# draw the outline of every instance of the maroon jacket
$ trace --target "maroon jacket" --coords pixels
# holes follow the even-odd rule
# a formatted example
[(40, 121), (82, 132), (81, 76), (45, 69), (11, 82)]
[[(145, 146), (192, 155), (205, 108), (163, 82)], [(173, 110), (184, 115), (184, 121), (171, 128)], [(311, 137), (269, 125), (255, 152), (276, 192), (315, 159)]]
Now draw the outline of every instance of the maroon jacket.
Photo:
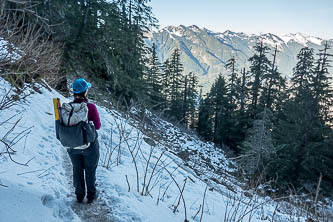
[(73, 103), (80, 103), (84, 102), (87, 103), (88, 111), (88, 121), (93, 121), (93, 122), (95, 126), (96, 130), (99, 130), (101, 126), (100, 117), (99, 119), (99, 114), (96, 107), (93, 103), (88, 103), (88, 100), (87, 100), (83, 98), (77, 98), (75, 99), (74, 99)]

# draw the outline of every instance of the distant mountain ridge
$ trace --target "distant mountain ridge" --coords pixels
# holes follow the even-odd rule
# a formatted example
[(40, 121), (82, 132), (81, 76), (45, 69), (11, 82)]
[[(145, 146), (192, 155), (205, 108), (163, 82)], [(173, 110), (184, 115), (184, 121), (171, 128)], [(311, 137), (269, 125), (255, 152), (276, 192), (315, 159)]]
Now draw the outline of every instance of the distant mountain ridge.
[[(181, 56), (181, 60), (184, 66), (184, 74), (191, 72), (196, 73), (199, 78), (199, 81), (205, 91), (209, 90), (210, 87), (219, 73), (226, 74), (225, 64), (228, 59), (235, 57), (238, 64), (238, 70), (244, 67), (248, 70), (249, 64), (248, 60), (254, 53), (253, 47), (259, 37), (263, 40), (264, 44), (270, 47), (273, 51), (276, 45), (278, 49), (277, 60), (278, 69), (284, 76), (291, 76), (293, 67), (295, 66), (297, 59), (297, 55), (301, 48), (306, 46), (314, 49), (316, 55), (321, 48), (322, 50), (326, 40), (331, 47), (333, 44), (333, 39), (327, 40), (311, 36), (307, 36), (301, 33), (291, 34), (280, 36), (270, 33), (258, 35), (254, 34), (246, 34), (242, 32), (235, 32), (228, 30), (224, 32), (214, 32), (205, 28), (200, 28), (196, 25), (188, 26), (179, 25), (181, 26), (169, 26), (148, 35), (148, 44), (156, 43), (158, 56), (161, 62), (165, 61), (171, 55), (175, 48), (179, 48), (182, 52)], [(333, 54), (333, 48), (329, 52)], [(333, 73), (332, 67), (329, 72)]]

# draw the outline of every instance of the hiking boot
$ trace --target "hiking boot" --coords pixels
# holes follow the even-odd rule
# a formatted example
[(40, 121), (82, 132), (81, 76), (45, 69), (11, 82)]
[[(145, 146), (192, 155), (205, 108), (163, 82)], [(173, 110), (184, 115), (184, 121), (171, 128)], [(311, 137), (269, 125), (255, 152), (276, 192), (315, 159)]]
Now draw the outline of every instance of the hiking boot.
[(87, 200), (88, 204), (92, 203), (97, 197), (98, 196), (97, 191), (96, 193), (90, 194), (87, 195)]
[(84, 195), (78, 195), (76, 196), (77, 200), (78, 203), (82, 203), (84, 198)]
[(95, 198), (94, 196), (92, 197), (87, 198), (87, 203), (89, 204), (93, 202)]

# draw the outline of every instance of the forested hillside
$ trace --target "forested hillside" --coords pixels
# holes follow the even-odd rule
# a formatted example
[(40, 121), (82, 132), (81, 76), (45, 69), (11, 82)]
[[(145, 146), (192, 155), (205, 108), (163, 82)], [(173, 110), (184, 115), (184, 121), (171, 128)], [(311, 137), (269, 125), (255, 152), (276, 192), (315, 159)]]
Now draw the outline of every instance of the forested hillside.
[[(0, 74), (6, 84), (11, 83), (10, 91), (3, 90), (0, 99), (0, 111), (11, 112), (10, 108), (38, 92), (41, 86), (46, 88), (53, 87), (65, 96), (70, 96), (71, 83), (74, 78), (83, 77), (93, 83), (95, 89), (91, 89), (91, 97), (102, 106), (108, 104), (121, 113), (136, 110), (145, 121), (152, 124), (157, 116), (172, 123), (183, 131), (195, 135), (208, 144), (203, 155), (198, 147), (178, 150), (178, 146), (167, 141), (169, 147), (178, 151), (173, 153), (184, 159), (197, 160), (186, 165), (202, 175), (196, 168), (197, 163), (205, 162), (205, 168), (214, 173), (214, 177), (203, 178), (204, 183), (214, 182), (228, 186), (221, 171), (225, 163), (218, 164), (205, 156), (206, 153), (222, 153), (227, 152), (236, 165), (233, 176), (250, 188), (262, 187), (262, 194), (277, 198), (290, 194), (305, 195), (312, 201), (304, 208), (319, 218), (317, 207), (320, 200), (325, 200), (331, 204), (333, 179), (333, 149), (332, 110), (333, 92), (330, 71), (332, 56), (331, 42), (323, 41), (315, 50), (310, 43), (299, 47), (291, 74), (288, 79), (282, 72), (283, 68), (278, 62), (279, 45), (269, 47), (261, 37), (253, 39), (252, 53), (246, 61), (247, 65), (233, 56), (216, 64), (226, 70), (224, 74), (217, 75), (211, 87), (204, 92), (200, 86), (197, 73), (185, 71), (181, 48), (174, 48), (166, 58), (160, 59), (157, 43), (147, 44), (147, 36), (158, 23), (149, 4), (150, 0), (120, 0), (116, 1), (90, 0), (71, 1), (67, 0), (18, 1), (6, 0), (1, 2), (0, 17)], [(0, 157), (5, 156), (11, 158), (12, 152), (6, 141), (7, 131), (4, 131), (0, 141)], [(152, 138), (168, 138), (164, 133), (168, 135), (174, 133), (161, 130), (142, 129), (143, 133), (151, 133)], [(162, 37), (158, 44), (166, 43)], [(233, 47), (233, 42), (229, 42), (227, 47)], [(127, 162), (135, 161), (128, 156)], [(126, 154), (133, 154), (130, 148)]]

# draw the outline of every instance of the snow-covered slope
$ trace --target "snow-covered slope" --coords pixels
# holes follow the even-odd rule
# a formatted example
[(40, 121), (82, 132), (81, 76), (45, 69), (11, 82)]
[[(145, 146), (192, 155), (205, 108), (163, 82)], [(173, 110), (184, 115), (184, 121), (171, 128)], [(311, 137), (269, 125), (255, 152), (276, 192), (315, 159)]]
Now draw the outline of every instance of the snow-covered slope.
[[(27, 98), (25, 102), (22, 102), (8, 109), (0, 111), (1, 121), (0, 134), (0, 138), (9, 144), (16, 141), (15, 137), (22, 132), (30, 133), (14, 145), (11, 148), (17, 152), (12, 154), (12, 158), (19, 163), (28, 165), (25, 166), (12, 162), (7, 154), (4, 154), (5, 148), (4, 144), (0, 142), (0, 151), (2, 154), (0, 157), (0, 184), (8, 187), (0, 187), (0, 221), (80, 221), (78, 217), (74, 214), (70, 207), (68, 182), (63, 164), (64, 151), (54, 137), (54, 120), (52, 106), (52, 97), (56, 97), (60, 96), (58, 93), (41, 88), (41, 94), (36, 92)], [(10, 87), (9, 84), (0, 78), (0, 93), (3, 97), (5, 90), (9, 91)], [(15, 129), (9, 136), (5, 136), (6, 134), (18, 120), (20, 120)]]
[[(218, 182), (217, 174), (213, 168), (219, 166), (225, 171), (231, 171), (227, 167), (231, 164), (224, 156), (222, 151), (215, 150), (213, 144), (206, 144), (193, 137), (186, 134), (164, 121), (160, 121), (164, 134), (159, 141), (154, 137), (150, 138), (139, 130), (142, 125), (137, 125), (138, 121), (116, 111), (98, 106), (98, 110), (102, 121), (102, 127), (99, 131), (100, 151), (100, 160), (97, 172), (97, 185), (99, 192), (98, 200), (91, 205), (76, 203), (71, 180), (71, 165), (65, 150), (55, 138), (52, 98), (59, 97), (62, 102), (70, 101), (55, 91), (41, 87), (24, 101), (8, 109), (0, 111), (1, 120), (0, 139), (4, 136), (17, 120), (21, 119), (12, 133), (3, 139), (9, 144), (22, 131), (28, 134), (11, 147), (17, 152), (12, 155), (13, 160), (28, 165), (24, 166), (15, 163), (10, 160), (8, 154), (4, 154), (5, 148), (1, 142), (0, 145), (0, 221), (82, 221), (159, 221), (163, 222), (184, 221), (185, 216), (190, 221), (266, 221), (273, 217), (275, 221), (294, 221), (298, 218), (304, 222), (303, 216), (283, 214), (282, 203), (278, 203), (267, 197), (261, 197), (249, 190), (243, 190), (237, 183), (232, 186)], [(203, 165), (204, 160), (212, 165), (211, 172), (206, 168), (205, 175), (197, 175), (195, 169)], [(174, 154), (186, 150), (197, 154), (185, 161)], [(0, 89), (10, 89), (8, 83), (0, 78)], [(131, 112), (136, 113), (136, 109)]]

